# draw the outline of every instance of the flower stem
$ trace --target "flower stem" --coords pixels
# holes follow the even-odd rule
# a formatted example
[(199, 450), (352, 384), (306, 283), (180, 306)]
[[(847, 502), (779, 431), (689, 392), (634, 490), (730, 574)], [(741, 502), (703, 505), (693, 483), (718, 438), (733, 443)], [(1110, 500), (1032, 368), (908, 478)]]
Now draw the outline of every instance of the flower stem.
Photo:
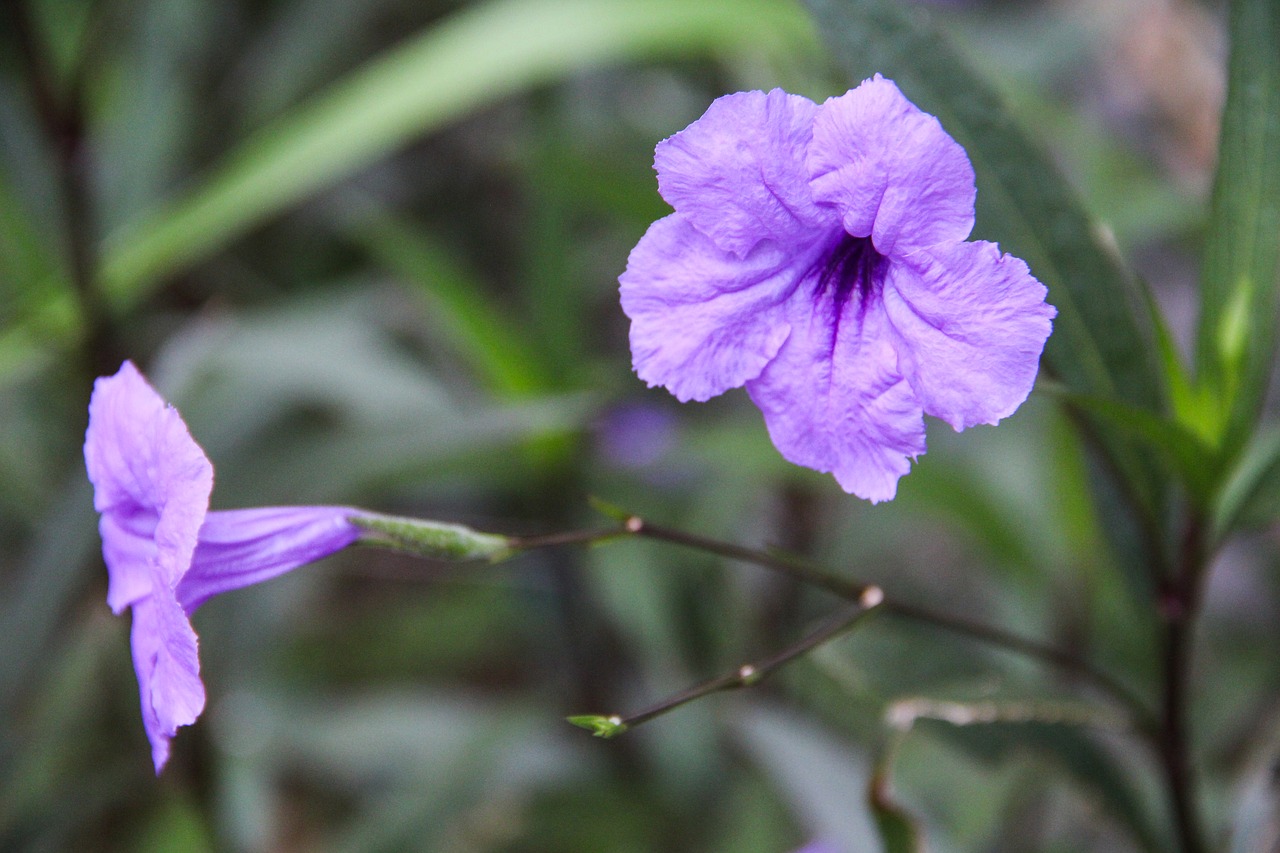
[(686, 690), (674, 694), (640, 711), (627, 715), (613, 715), (593, 724), (590, 722), (601, 718), (585, 717), (573, 718), (577, 724), (596, 729), (599, 734), (611, 736), (644, 723), (689, 703), (715, 693), (754, 686), (787, 664), (847, 631), (871, 610), (881, 604), (884, 596), (878, 587), (868, 586), (859, 600), (841, 609), (825, 622), (791, 646), (753, 663), (746, 663), (729, 672), (697, 684)]
[(1182, 559), (1177, 573), (1163, 591), (1159, 603), (1160, 611), (1165, 623), (1163, 642), (1164, 669), (1160, 725), (1157, 742), (1175, 828), (1182, 853), (1202, 853), (1206, 850), (1201, 822), (1196, 805), (1194, 768), (1191, 760), (1186, 715), (1194, 622), (1199, 610), (1207, 563), (1204, 539), (1205, 527), (1201, 519), (1191, 518), (1183, 536)]
[(935, 610), (887, 598), (880, 587), (840, 577), (793, 556), (779, 552), (754, 549), (651, 523), (638, 515), (621, 513), (609, 508), (608, 512), (619, 519), (619, 527), (602, 530), (584, 530), (539, 537), (512, 538), (511, 545), (514, 550), (565, 544), (593, 544), (626, 536), (632, 536), (663, 541), (706, 553), (754, 564), (825, 590), (848, 601), (859, 602), (872, 591), (883, 600), (881, 608), (885, 613), (925, 624), (1030, 658), (1085, 680), (1128, 712), (1134, 727), (1153, 738), (1160, 725), (1141, 698), (1120, 682), (1075, 654), (1004, 630)]

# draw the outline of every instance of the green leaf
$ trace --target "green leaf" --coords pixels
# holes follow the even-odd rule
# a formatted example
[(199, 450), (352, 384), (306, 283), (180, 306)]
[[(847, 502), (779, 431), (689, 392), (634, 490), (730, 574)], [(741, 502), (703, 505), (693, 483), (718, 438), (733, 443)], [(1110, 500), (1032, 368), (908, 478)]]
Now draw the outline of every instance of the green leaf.
[(905, 732), (895, 732), (888, 737), (887, 741), (881, 748), (868, 787), (868, 800), (885, 853), (923, 853), (926, 849), (923, 833), (913, 818), (893, 797), (891, 781), (892, 766), (899, 748), (905, 738)]
[(466, 8), (346, 78), (305, 105), (265, 127), (231, 153), (204, 183), (186, 197), (117, 235), (106, 245), (103, 278), (111, 300), (123, 305), (142, 296), (160, 278), (201, 258), (260, 222), (385, 155), (415, 136), (435, 130), (482, 106), (589, 66), (646, 56), (674, 56), (749, 45), (793, 49), (809, 44), (812, 27), (794, 7), (767, 0), (495, 0)]
[(1216, 454), (1202, 439), (1180, 423), (1165, 418), (1152, 412), (1112, 399), (1067, 393), (1059, 395), (1066, 405), (1095, 417), (1098, 421), (1112, 426), (1153, 451), (1180, 480), (1193, 500), (1200, 505), (1207, 504), (1216, 482), (1218, 467)]
[(1239, 526), (1266, 524), (1280, 518), (1280, 428), (1273, 428), (1257, 435), (1244, 450), (1216, 497), (1212, 514), (1214, 539), (1221, 539)]
[(1231, 50), (1227, 99), (1223, 114), (1218, 165), (1202, 274), (1201, 305), (1196, 361), (1201, 380), (1213, 389), (1225, 414), (1221, 444), (1230, 452), (1242, 446), (1260, 409), (1272, 367), (1276, 336), (1278, 273), (1280, 269), (1280, 55), (1280, 7), (1272, 0), (1235, 0), (1230, 15)]
[(1132, 280), (1119, 261), (1113, 243), (1085, 213), (1046, 155), (1017, 128), (996, 93), (971, 73), (944, 38), (928, 26), (926, 18), (905, 6), (872, 0), (807, 0), (835, 57), (855, 82), (879, 72), (895, 79), (909, 99), (939, 118), (946, 130), (966, 149), (978, 176), (976, 237), (998, 240), (1004, 250), (1021, 257), (1049, 290), (1049, 300), (1059, 311), (1044, 355), (1049, 369), (1076, 392), (1121, 399), (1158, 410), (1162, 402), (1148, 310)]
[[(1142, 291), (1122, 265), (1110, 233), (1089, 218), (1046, 154), (1018, 128), (999, 96), (973, 74), (942, 35), (929, 26), (927, 15), (909, 5), (875, 0), (807, 0), (835, 57), (855, 82), (879, 72), (895, 79), (909, 99), (939, 118), (944, 128), (965, 148), (977, 174), (977, 222), (973, 237), (998, 241), (1002, 249), (1023, 259), (1049, 290), (1048, 301), (1059, 310), (1044, 355), (1045, 370), (1076, 393), (1161, 412), (1166, 406), (1150, 309)], [(1158, 461), (1112, 425), (1089, 418), (1076, 420), (1090, 452), (1101, 460), (1093, 484), (1095, 494), (1115, 499), (1113, 510), (1103, 516), (1107, 538), (1122, 565), (1153, 567), (1158, 571), (1171, 560), (1162, 526), (1168, 516), (1169, 480)]]
[(1068, 702), (963, 702), (912, 699), (896, 702), (887, 715), (897, 727), (946, 724), (942, 731), (947, 738), (983, 761), (998, 762), (1028, 750), (1039, 752), (1082, 789), (1094, 793), (1103, 807), (1129, 830), (1145, 851), (1157, 851), (1169, 849), (1148, 816), (1148, 806), (1116, 758), (1089, 736), (1086, 727), (1117, 728), (1121, 721), (1103, 708)]
[(382, 216), (365, 220), (354, 227), (353, 234), (381, 262), (424, 297), (430, 308), (428, 319), (432, 332), (451, 342), (484, 378), (493, 390), (503, 396), (521, 396), (552, 387), (538, 350), (530, 343), (522, 325), (509, 321), (507, 313), (485, 295), (485, 291), (447, 251), (427, 235), (389, 217)]

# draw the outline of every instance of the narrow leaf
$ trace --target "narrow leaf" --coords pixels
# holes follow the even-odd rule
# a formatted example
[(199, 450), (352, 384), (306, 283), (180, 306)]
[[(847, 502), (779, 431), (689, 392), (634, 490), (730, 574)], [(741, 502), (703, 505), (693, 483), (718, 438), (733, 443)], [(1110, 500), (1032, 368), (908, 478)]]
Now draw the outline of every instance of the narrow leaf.
[(1033, 273), (1049, 288), (1049, 301), (1060, 310), (1045, 352), (1047, 366), (1076, 392), (1121, 398), (1137, 405), (1158, 409), (1161, 395), (1147, 306), (1100, 228), (1088, 218), (1045, 154), (1017, 128), (997, 95), (971, 72), (943, 37), (928, 26), (926, 18), (902, 4), (870, 0), (807, 0), (835, 57), (855, 82), (878, 72), (895, 79), (907, 95), (923, 109), (937, 116), (946, 130), (966, 148), (978, 176), (978, 237), (998, 240), (1004, 250), (1025, 259)]
[(1201, 380), (1214, 389), (1227, 416), (1222, 444), (1230, 452), (1242, 446), (1260, 409), (1272, 367), (1276, 335), (1278, 278), (1280, 267), (1280, 49), (1280, 6), (1272, 0), (1235, 0), (1230, 15), (1231, 50), (1227, 100), (1223, 114), (1218, 165), (1202, 276), (1200, 320), (1197, 343), (1197, 366)]
[(777, 45), (795, 48), (811, 39), (811, 26), (793, 7), (768, 0), (495, 0), (470, 6), (334, 85), (330, 90), (264, 128), (230, 154), (219, 168), (189, 195), (114, 237), (106, 247), (103, 277), (110, 296), (120, 305), (142, 296), (156, 280), (212, 252), (246, 230), (396, 149), (413, 137), (438, 128), (479, 107), (586, 67), (644, 56), (671, 56), (746, 45)]
[(1256, 436), (1245, 449), (1217, 495), (1212, 515), (1214, 536), (1220, 539), (1239, 526), (1272, 522), (1280, 517), (1280, 429), (1273, 428)]
[(890, 735), (880, 749), (868, 787), (868, 801), (885, 853), (923, 853), (926, 849), (923, 832), (907, 810), (898, 803), (893, 795), (891, 777), (893, 765), (900, 747), (906, 736), (906, 732), (898, 731)]
[(1060, 396), (1066, 405), (1091, 415), (1100, 422), (1110, 425), (1152, 451), (1182, 483), (1193, 500), (1202, 505), (1208, 502), (1211, 491), (1215, 485), (1218, 468), (1217, 459), (1212, 449), (1198, 436), (1180, 423), (1165, 418), (1150, 411), (1111, 399), (1075, 394), (1064, 394)]
[(429, 321), (433, 332), (454, 345), (497, 393), (503, 396), (520, 396), (553, 387), (537, 351), (520, 325), (512, 322), (454, 258), (426, 234), (414, 230), (405, 224), (384, 216), (354, 225), (352, 233), (374, 256), (423, 296), (430, 308)]

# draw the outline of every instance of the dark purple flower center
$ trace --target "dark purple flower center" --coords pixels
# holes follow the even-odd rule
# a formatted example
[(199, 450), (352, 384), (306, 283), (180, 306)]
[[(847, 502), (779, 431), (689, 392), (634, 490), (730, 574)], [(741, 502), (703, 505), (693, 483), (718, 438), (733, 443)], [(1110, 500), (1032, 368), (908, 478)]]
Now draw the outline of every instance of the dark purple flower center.
[(846, 304), (856, 295), (859, 301), (859, 312), (864, 312), (870, 298), (879, 292), (883, 284), (887, 265), (886, 258), (875, 249), (870, 237), (857, 237), (845, 233), (836, 244), (819, 259), (814, 268), (815, 279), (814, 296), (818, 298), (829, 294), (834, 310), (834, 320), (838, 323)]

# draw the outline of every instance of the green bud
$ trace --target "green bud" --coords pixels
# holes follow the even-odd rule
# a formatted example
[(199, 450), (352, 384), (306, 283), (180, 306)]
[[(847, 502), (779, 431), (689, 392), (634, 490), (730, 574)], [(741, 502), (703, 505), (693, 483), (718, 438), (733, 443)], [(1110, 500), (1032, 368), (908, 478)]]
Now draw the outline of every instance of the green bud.
[(569, 723), (592, 732), (594, 736), (608, 739), (624, 733), (629, 728), (618, 716), (607, 717), (598, 715), (580, 715), (566, 718)]
[(369, 513), (350, 516), (350, 521), (364, 530), (357, 543), (374, 546), (434, 559), (451, 560), (486, 560), (497, 562), (512, 554), (512, 541), (506, 536), (480, 532), (462, 525)]

